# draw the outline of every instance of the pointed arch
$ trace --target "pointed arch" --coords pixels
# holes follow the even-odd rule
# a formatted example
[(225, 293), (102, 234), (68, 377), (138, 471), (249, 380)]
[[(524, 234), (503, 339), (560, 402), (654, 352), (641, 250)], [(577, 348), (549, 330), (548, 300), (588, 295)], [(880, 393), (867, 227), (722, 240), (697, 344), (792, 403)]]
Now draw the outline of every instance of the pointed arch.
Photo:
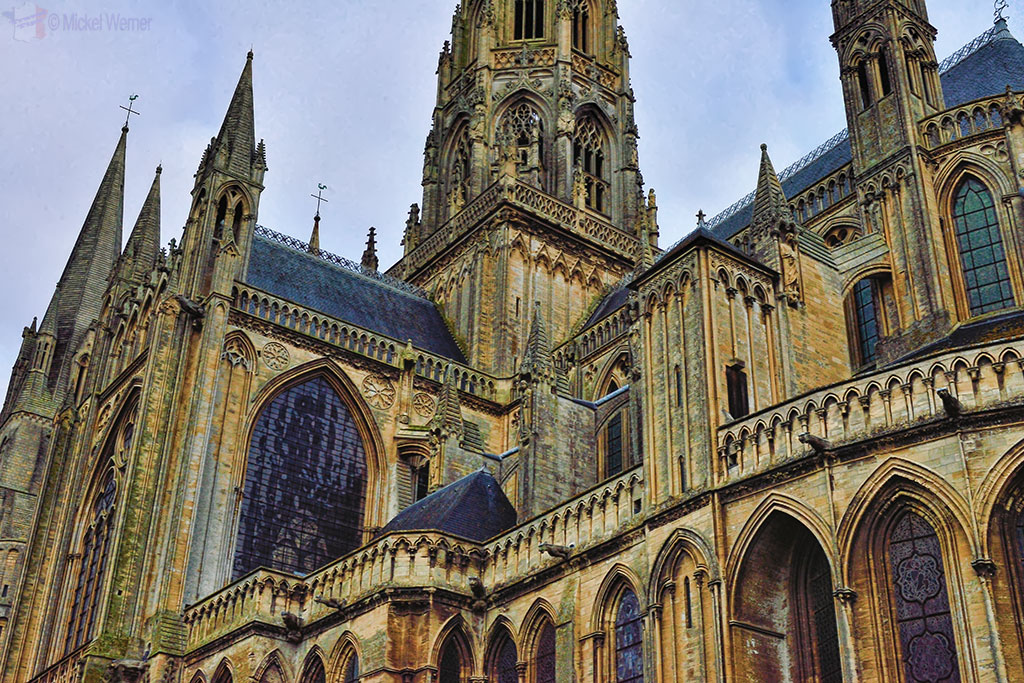
[(821, 546), (832, 567), (836, 567), (837, 563), (833, 551), (833, 532), (828, 524), (818, 512), (803, 502), (791, 496), (777, 492), (771, 492), (760, 502), (751, 514), (737, 538), (727, 559), (725, 575), (735, 591), (737, 575), (742, 559), (748, 552), (751, 542), (772, 515), (778, 513), (787, 515), (806, 528)]
[(234, 669), (229, 658), (224, 657), (218, 666), (211, 680), (214, 683), (233, 683), (234, 673)]
[(1024, 439), (1014, 445), (991, 467), (979, 486), (976, 498), (979, 515), (979, 525), (983, 532), (981, 557), (991, 557), (987, 531), (991, 529), (997, 511), (1001, 502), (1009, 496), (1018, 479), (1024, 476)]
[[(440, 670), (445, 655), (457, 655), (460, 669), (460, 680), (464, 681), (474, 674), (475, 650), (470, 634), (461, 615), (456, 614), (452, 617), (442, 626), (434, 643), (431, 654), (431, 663)], [(442, 676), (439, 683), (450, 683)]]
[(286, 664), (279, 650), (275, 649), (265, 656), (263, 660), (254, 673), (253, 679), (259, 683), (284, 683), (293, 679), (286, 673)]
[(327, 677), (324, 654), (322, 649), (318, 645), (314, 645), (303, 662), (301, 669), (301, 676), (298, 683), (326, 683)]
[(518, 683), (518, 676), (517, 667), (519, 660), (519, 651), (513, 625), (505, 616), (501, 614), (492, 626), (489, 633), (487, 651), (485, 655), (485, 670), (489, 680), (495, 683)]
[(766, 680), (813, 680), (841, 683), (842, 673), (833, 590), (834, 562), (830, 560), (830, 535), (824, 522), (805, 505), (787, 496), (776, 495), (762, 501), (739, 536), (730, 557), (727, 573), (729, 577), (733, 660), (739, 677), (749, 677), (754, 673)]
[(604, 114), (598, 107), (586, 105), (577, 110), (572, 139), (574, 184), (585, 192), (585, 206), (600, 213), (609, 213), (614, 200), (611, 181), (611, 171), (613, 167), (612, 149), (615, 138), (613, 130)]
[(969, 646), (972, 619), (966, 608), (967, 592), (981, 589), (973, 573), (964, 573), (965, 558), (977, 558), (976, 543), (966, 518), (967, 506), (956, 491), (940, 477), (922, 467), (897, 459), (878, 468), (859, 490), (839, 527), (845, 585), (857, 597), (852, 607), (853, 626), (863, 644), (855, 654), (860, 667), (874, 671), (879, 680), (899, 679), (902, 672), (912, 673), (922, 660), (925, 647), (929, 670), (948, 670), (932, 680), (959, 680), (958, 673), (976, 668), (973, 651)]
[(837, 534), (842, 580), (846, 586), (850, 580), (853, 543), (857, 534), (870, 520), (896, 504), (899, 496), (914, 501), (938, 527), (935, 531), (946, 535), (946, 541), (952, 545), (952, 534), (961, 537), (969, 544), (971, 556), (977, 557), (977, 542), (969, 531), (971, 527), (969, 506), (963, 496), (938, 474), (920, 465), (901, 458), (891, 458), (878, 467), (861, 486), (851, 500), (839, 524)]
[[(606, 630), (610, 624), (614, 623), (614, 610), (617, 605), (617, 600), (622, 590), (627, 588), (634, 592), (639, 600), (644, 594), (642, 589), (643, 583), (636, 572), (624, 564), (616, 563), (605, 576), (595, 598), (591, 619), (591, 630), (596, 632)], [(646, 611), (646, 600), (640, 603), (641, 611)]]
[(354, 659), (357, 669), (360, 664), (362, 652), (359, 641), (351, 631), (346, 630), (339, 638), (332, 649), (330, 657), (324, 657), (322, 651), (317, 653), (323, 660), (329, 662), (328, 671), (328, 680), (332, 682), (349, 683), (347, 676), (350, 672), (352, 664)]
[(675, 568), (683, 556), (689, 556), (698, 569), (703, 569), (708, 575), (709, 580), (714, 581), (720, 580), (721, 574), (715, 554), (710, 544), (700, 533), (687, 528), (676, 528), (662, 546), (653, 563), (647, 598), (649, 604), (658, 603), (661, 584), (671, 575), (675, 573)]
[[(379, 494), (386, 471), (383, 445), (369, 410), (349, 378), (330, 360), (324, 359), (298, 367), (273, 379), (260, 391), (248, 416), (243, 463), (237, 470), (245, 473), (244, 494), (237, 515), (235, 541), (231, 550), (233, 574), (237, 578), (259, 565), (278, 567), (284, 571), (306, 573), (359, 546), (366, 540), (365, 529), (381, 524), (383, 496)], [(306, 504), (313, 489), (319, 491), (317, 504)], [(268, 467), (272, 460), (278, 470), (272, 475)], [(266, 498), (263, 504), (252, 502)]]

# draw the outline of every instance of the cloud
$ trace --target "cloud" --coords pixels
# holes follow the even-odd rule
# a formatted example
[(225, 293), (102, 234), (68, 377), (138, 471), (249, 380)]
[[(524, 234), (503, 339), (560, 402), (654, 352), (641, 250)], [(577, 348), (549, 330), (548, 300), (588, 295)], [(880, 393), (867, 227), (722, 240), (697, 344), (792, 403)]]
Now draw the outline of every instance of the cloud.
[[(378, 227), (382, 265), (396, 261), (409, 204), (421, 200), (422, 151), (436, 97), (436, 58), (450, 28), (455, 1), (426, 0), (143, 4), (124, 0), (48, 2), (51, 14), (116, 14), (151, 18), (148, 31), (53, 31), (30, 43), (11, 39), (12, 24), (0, 19), (0, 61), (5, 67), (5, 95), (0, 100), (0, 121), (7, 144), (0, 158), (0, 235), (0, 287), (7, 296), (0, 317), (0, 392), (18, 350), (20, 329), (44, 311), (116, 142), (128, 94), (140, 93), (129, 139), (125, 213), (125, 240), (161, 160), (164, 240), (179, 237), (189, 206), (194, 173), (207, 142), (217, 131), (248, 50), (253, 46), (257, 135), (266, 139), (270, 166), (260, 210), (260, 223), (306, 240), (315, 207), (309, 195), (320, 181), (330, 186), (321, 240), (324, 248), (358, 259), (368, 226)], [(691, 230), (697, 209), (720, 211), (754, 187), (760, 142), (768, 142), (780, 170), (845, 126), (835, 54), (827, 39), (832, 29), (829, 5), (821, 0), (624, 0), (618, 3), (633, 55), (631, 70), (641, 136), (641, 163), (648, 185), (658, 189), (663, 245)], [(947, 55), (991, 25), (989, 16), (968, 2), (929, 1), (932, 21), (941, 29), (938, 54)]]

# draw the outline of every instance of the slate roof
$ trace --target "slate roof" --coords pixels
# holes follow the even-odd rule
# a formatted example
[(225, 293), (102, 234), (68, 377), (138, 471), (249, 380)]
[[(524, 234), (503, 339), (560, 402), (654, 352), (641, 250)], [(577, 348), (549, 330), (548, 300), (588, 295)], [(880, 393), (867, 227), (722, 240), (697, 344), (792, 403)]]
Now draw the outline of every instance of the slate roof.
[(923, 347), (896, 361), (893, 364), (906, 362), (949, 350), (979, 344), (984, 344), (1004, 340), (1009, 340), (1024, 335), (1024, 311), (1018, 310), (957, 327), (947, 336)]
[(456, 481), (424, 498), (402, 511), (383, 528), (381, 535), (394, 531), (439, 531), (476, 542), (485, 542), (512, 528), (517, 523), (517, 514), (495, 478), (485, 469), (481, 469)]
[(429, 300), (388, 284), (383, 277), (376, 279), (343, 267), (258, 233), (254, 239), (245, 281), (250, 285), (282, 298), (402, 342), (410, 338), (416, 347), (461, 363), (467, 362), (436, 306)]
[[(946, 108), (952, 108), (974, 100), (1004, 92), (1008, 85), (1015, 90), (1024, 90), (1024, 48), (1011, 33), (1005, 23), (1001, 22), (943, 63), (941, 78)], [(852, 155), (848, 133), (844, 131), (810, 155), (779, 174), (786, 196), (791, 198), (807, 189), (816, 182), (851, 162)], [(728, 239), (749, 225), (754, 210), (752, 194), (710, 221), (714, 233), (724, 239)]]

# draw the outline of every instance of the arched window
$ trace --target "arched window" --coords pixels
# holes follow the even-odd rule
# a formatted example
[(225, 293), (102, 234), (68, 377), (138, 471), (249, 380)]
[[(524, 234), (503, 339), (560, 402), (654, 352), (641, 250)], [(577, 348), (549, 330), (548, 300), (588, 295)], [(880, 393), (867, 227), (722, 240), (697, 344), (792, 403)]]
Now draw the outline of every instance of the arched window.
[(490, 668), (490, 680), (496, 683), (518, 683), (518, 673), (516, 667), (519, 660), (514, 642), (507, 635), (503, 635), (494, 650), (492, 662)]
[(616, 681), (620, 683), (626, 682), (630, 683), (643, 681), (642, 622), (642, 617), (637, 596), (631, 589), (627, 588), (622, 593), (616, 615), (614, 630), (614, 644)]
[(592, 116), (585, 116), (577, 122), (573, 140), (573, 161), (576, 173), (582, 176), (576, 180), (581, 181), (585, 190), (587, 207), (602, 213), (606, 212), (610, 186), (607, 179), (604, 139), (600, 126)]
[(853, 291), (853, 303), (856, 322), (858, 358), (860, 365), (866, 365), (874, 362), (876, 358), (876, 348), (880, 333), (876, 286), (873, 280), (866, 277), (855, 285)]
[(222, 665), (219, 670), (215, 675), (213, 679), (213, 683), (232, 683), (233, 678), (230, 669), (226, 665)]
[(742, 362), (736, 362), (726, 367), (726, 379), (729, 414), (734, 419), (739, 419), (749, 414), (749, 403), (747, 377)]
[(910, 683), (954, 682), (960, 680), (959, 669), (943, 560), (939, 540), (933, 528), (923, 517), (911, 511), (903, 513), (891, 528), (888, 537), (889, 568), (891, 572), (892, 599), (898, 630), (900, 655), (906, 680)]
[(589, 32), (590, 26), (589, 2), (581, 0), (576, 3), (573, 11), (572, 30), (572, 39), (574, 48), (584, 53), (588, 53), (591, 49)]
[(366, 487), (366, 458), (363, 441), (351, 412), (326, 379), (318, 377), (283, 391), (265, 407), (256, 422), (251, 439), (233, 569), (234, 580), (261, 566), (289, 573), (304, 575), (358, 547), (362, 541), (363, 518)]
[(839, 650), (832, 580), (828, 560), (817, 543), (808, 544), (803, 565), (797, 579), (800, 583), (796, 588), (799, 600), (803, 605), (803, 614), (800, 620), (802, 652), (809, 661), (809, 669), (816, 673), (815, 680), (824, 683), (842, 683), (842, 670)]
[(605, 430), (605, 439), (606, 443), (605, 472), (606, 477), (611, 477), (623, 472), (622, 413), (620, 412), (610, 419)]
[(677, 364), (674, 369), (676, 403), (677, 407), (683, 407), (683, 385), (681, 367)]
[(463, 679), (462, 672), (463, 668), (462, 657), (458, 644), (453, 639), (449, 639), (443, 647), (439, 661), (439, 683), (462, 683)]
[[(320, 657), (314, 655), (307, 663), (302, 675), (301, 683), (326, 683), (326, 675), (323, 663)], [(348, 683), (349, 679), (345, 678), (345, 683)], [(354, 654), (351, 656), (354, 658)]]
[(878, 62), (879, 74), (882, 96), (883, 98), (891, 93), (891, 81), (888, 58), (888, 48), (882, 47), (878, 54)]
[(358, 683), (359, 679), (359, 663), (358, 656), (354, 653), (352, 653), (345, 666), (344, 671), (343, 683)]
[(214, 230), (214, 238), (218, 240), (222, 238), (227, 214), (228, 204), (227, 195), (221, 197), (218, 205)]
[(971, 316), (1011, 307), (1015, 304), (1014, 296), (1009, 274), (998, 220), (991, 193), (984, 184), (973, 176), (968, 176), (959, 185), (954, 195), (952, 213), (966, 296)]
[(544, 0), (514, 0), (514, 40), (527, 40), (544, 38)]
[(556, 683), (556, 636), (554, 626), (549, 622), (545, 622), (538, 634), (535, 659), (535, 683)]
[(468, 128), (464, 128), (459, 135), (450, 156), (447, 187), (447, 200), (450, 218), (459, 213), (469, 199), (471, 175), (471, 146)]
[(520, 171), (543, 170), (543, 121), (538, 111), (530, 103), (523, 101), (511, 107), (503, 114), (498, 134), (500, 145), (514, 145)]
[(77, 578), (73, 592), (71, 609), (65, 641), (65, 652), (71, 652), (90, 640), (101, 598), (101, 589), (107, 565), (114, 506), (116, 495), (116, 485), (113, 470), (108, 470), (92, 502), (83, 539)]
[(867, 64), (867, 60), (861, 60), (856, 67), (857, 81), (859, 89), (862, 110), (866, 109), (871, 106), (872, 102)]

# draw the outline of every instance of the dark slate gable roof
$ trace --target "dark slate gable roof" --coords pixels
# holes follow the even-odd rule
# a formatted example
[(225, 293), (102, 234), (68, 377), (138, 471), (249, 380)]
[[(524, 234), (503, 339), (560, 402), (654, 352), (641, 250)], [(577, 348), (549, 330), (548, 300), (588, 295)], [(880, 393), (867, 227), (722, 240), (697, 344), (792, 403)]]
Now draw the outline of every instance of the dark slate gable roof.
[(1002, 340), (1007, 341), (1024, 335), (1024, 313), (1018, 310), (962, 325), (953, 330), (949, 335), (917, 350), (902, 358), (896, 360), (890, 365), (896, 365), (953, 349), (981, 344), (987, 344)]
[(629, 289), (625, 286), (618, 286), (607, 294), (596, 307), (585, 324), (582, 329), (588, 329), (609, 316), (626, 304), (629, 296)]
[(461, 363), (467, 361), (436, 307), (431, 301), (399, 289), (384, 282), (342, 267), (264, 236), (257, 234), (253, 241), (246, 282), (273, 295), (400, 341), (411, 339), (416, 347)]
[(401, 512), (384, 527), (380, 535), (395, 531), (438, 531), (476, 542), (486, 542), (516, 525), (517, 514), (498, 483), (486, 469), (481, 469), (456, 481), (426, 497)]
[[(974, 100), (1003, 93), (1008, 85), (1015, 90), (1024, 90), (1024, 47), (1014, 37), (1003, 22), (988, 31), (945, 62), (941, 78), (946, 107), (951, 108)], [(779, 174), (786, 197), (791, 198), (805, 190), (819, 180), (850, 163), (852, 155), (848, 134), (844, 131), (809, 156)], [(711, 220), (714, 233), (724, 239), (730, 238), (750, 224), (753, 211), (753, 194)]]

